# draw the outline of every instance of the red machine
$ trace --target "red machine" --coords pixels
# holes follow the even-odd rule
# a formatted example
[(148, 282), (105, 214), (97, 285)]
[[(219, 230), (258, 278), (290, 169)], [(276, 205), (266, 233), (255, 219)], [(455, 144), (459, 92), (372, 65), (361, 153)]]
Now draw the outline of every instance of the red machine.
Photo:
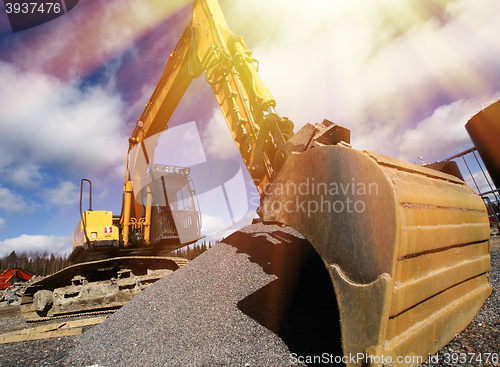
[(31, 279), (33, 275), (21, 269), (10, 268), (0, 273), (0, 290), (3, 290), (9, 287), (16, 282), (23, 282), (27, 281)]

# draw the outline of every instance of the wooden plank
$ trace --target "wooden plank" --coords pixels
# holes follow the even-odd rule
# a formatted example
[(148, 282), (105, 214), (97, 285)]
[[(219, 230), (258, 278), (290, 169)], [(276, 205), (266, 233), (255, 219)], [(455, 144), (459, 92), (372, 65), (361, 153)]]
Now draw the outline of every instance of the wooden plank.
[(102, 316), (93, 318), (77, 320), (66, 322), (64, 328), (72, 328), (86, 326), (99, 324), (105, 320), (108, 316), (107, 314), (106, 316)]
[(31, 328), (21, 330), (7, 333), (0, 335), (0, 344), (22, 341), (42, 339), (70, 335), (77, 335), (82, 333), (82, 327), (99, 324), (107, 318), (107, 316), (103, 316), (99, 317), (66, 322), (62, 322)]
[(0, 336), (0, 344), (14, 343), (17, 342), (33, 340), (44, 339), (58, 337), (76, 335), (82, 334), (84, 328), (73, 328), (71, 329), (65, 329), (45, 332), (28, 334), (24, 334), (8, 336), (6, 337)]
[(16, 313), (20, 311), (20, 307), (18, 306), (3, 306), (5, 307), (0, 307), (0, 317), (9, 315), (12, 313)]

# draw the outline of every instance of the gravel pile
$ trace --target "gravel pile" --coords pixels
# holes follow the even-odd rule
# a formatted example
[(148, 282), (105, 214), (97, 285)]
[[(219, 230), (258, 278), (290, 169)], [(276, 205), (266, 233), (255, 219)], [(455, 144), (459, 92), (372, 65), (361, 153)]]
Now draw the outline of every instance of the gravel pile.
[(65, 362), (69, 351), (76, 343), (75, 337), (63, 337), (43, 340), (37, 340), (0, 345), (0, 366), (5, 367), (35, 367), (48, 366), (53, 367), (72, 366)]
[[(318, 309), (323, 300), (317, 300), (321, 294), (304, 286), (312, 280), (303, 277), (316, 277), (319, 258), (300, 234), (288, 228), (258, 224), (234, 234), (170, 276), (164, 278), (147, 289), (112, 316), (80, 337), (78, 345), (71, 351), (68, 364), (72, 366), (98, 365), (103, 366), (289, 366), (291, 353), (295, 350), (299, 353), (310, 347), (321, 348), (331, 337), (326, 329), (332, 327), (327, 314)], [(289, 332), (299, 323), (299, 315), (303, 315), (301, 322), (306, 322), (299, 340)], [(314, 327), (319, 321), (316, 317), (324, 317), (325, 329)], [(292, 290), (298, 287), (301, 299), (297, 301), (297, 295)]]

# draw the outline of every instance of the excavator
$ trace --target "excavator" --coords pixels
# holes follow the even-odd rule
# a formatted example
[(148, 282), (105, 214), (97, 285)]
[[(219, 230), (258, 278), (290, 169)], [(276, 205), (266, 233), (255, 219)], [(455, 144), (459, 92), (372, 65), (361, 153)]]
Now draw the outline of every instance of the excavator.
[(8, 268), (0, 274), (0, 290), (4, 290), (8, 288), (14, 284), (19, 282), (23, 283), (31, 279), (33, 275), (21, 269), (13, 268)]
[[(155, 135), (165, 130), (172, 115), (192, 80), (204, 74), (224, 115), (228, 128), (261, 197), (257, 212), (263, 222), (289, 226), (303, 235), (319, 255), (329, 275), (337, 302), (330, 307), (339, 311), (342, 351), (345, 356), (364, 354), (363, 362), (347, 360), (346, 366), (381, 365), (390, 358), (397, 366), (411, 366), (415, 364), (400, 356), (427, 356), (436, 352), (467, 326), (491, 292), (490, 267), (489, 223), (484, 203), (462, 180), (452, 175), (371, 152), (355, 150), (350, 146), (350, 130), (326, 119), (321, 122), (308, 122), (294, 134), (292, 121), (277, 114), (275, 100), (257, 73), (258, 64), (241, 36), (237, 36), (229, 30), (217, 0), (194, 0), (192, 19), (171, 54), (161, 78), (129, 140), (122, 214), (116, 218), (109, 212), (85, 211), (79, 226), (80, 240), (75, 242), (72, 257), (82, 261), (52, 280), (44, 280), (52, 289), (43, 289), (43, 282), (32, 285), (23, 299), (23, 305), (32, 317), (46, 315), (49, 301), (38, 300), (38, 308), (34, 306), (37, 292), (53, 292), (72, 281), (79, 287), (101, 269), (119, 268), (116, 282), (123, 281), (139, 270), (154, 265), (155, 243), (150, 235), (160, 212), (169, 209), (167, 204), (153, 204), (151, 190), (164, 184), (155, 174), (154, 162), (146, 147)], [(87, 261), (96, 248), (101, 260)], [(139, 162), (134, 169), (127, 163)], [(121, 261), (127, 262), (122, 267), (116, 265)]]
[[(80, 212), (81, 218), (73, 234), (73, 250), (68, 258), (72, 265), (33, 284), (27, 288), (21, 300), (21, 311), (26, 321), (39, 321), (70, 316), (111, 312), (122, 306), (140, 292), (156, 281), (187, 263), (185, 258), (164, 256), (170, 252), (193, 243), (202, 238), (201, 232), (202, 222), (194, 184), (190, 176), (190, 168), (170, 165), (152, 164), (145, 178), (149, 181), (145, 190), (145, 204), (143, 209), (132, 196), (131, 183), (126, 180), (122, 214), (114, 217), (111, 211), (92, 211), (92, 182), (82, 178), (80, 190)], [(89, 186), (89, 209), (82, 212), (83, 187), (86, 182)], [(152, 195), (159, 191), (164, 195)]]

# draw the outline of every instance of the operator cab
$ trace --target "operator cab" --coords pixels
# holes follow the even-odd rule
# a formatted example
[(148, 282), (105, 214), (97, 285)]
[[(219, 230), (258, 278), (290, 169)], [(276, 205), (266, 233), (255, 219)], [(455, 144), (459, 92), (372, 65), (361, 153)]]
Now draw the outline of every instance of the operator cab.
[(175, 166), (159, 164), (154, 164), (152, 171), (149, 172), (147, 180), (152, 182), (153, 192), (151, 230), (151, 245), (162, 247), (162, 252), (170, 252), (202, 238), (201, 231), (202, 224), (198, 201), (193, 181), (189, 176), (190, 168), (186, 167)]

